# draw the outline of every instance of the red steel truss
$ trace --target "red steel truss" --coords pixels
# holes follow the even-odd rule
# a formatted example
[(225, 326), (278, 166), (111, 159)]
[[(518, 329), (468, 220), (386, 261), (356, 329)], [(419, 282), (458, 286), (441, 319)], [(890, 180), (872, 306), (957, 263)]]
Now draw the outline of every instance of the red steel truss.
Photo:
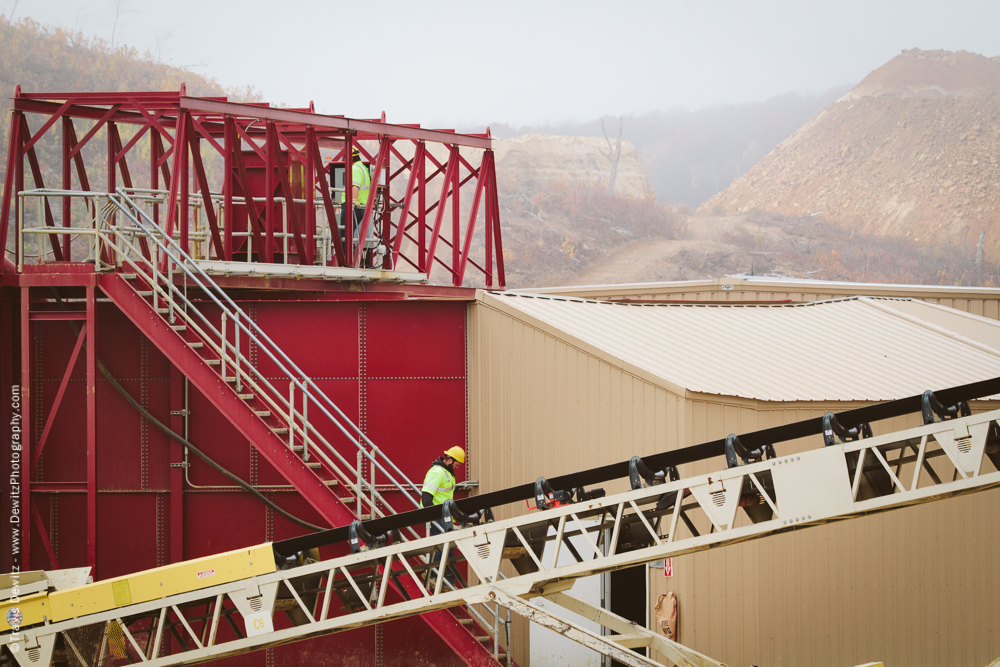
[[(86, 562), (103, 578), (125, 567), (106, 554), (98, 569), (98, 544), (107, 545), (111, 521), (100, 522), (99, 499), (111, 491), (130, 494), (118, 511), (136, 512), (135, 525), (151, 524), (135, 488), (108, 488), (110, 452), (134, 450), (134, 442), (100, 430), (117, 398), (98, 397), (100, 360), (94, 346), (135, 328), (168, 370), (170, 391), (157, 395), (176, 433), (187, 428), (187, 385), (207, 402), (200, 413), (203, 442), (232, 427), (252, 445), (261, 473), (304, 511), (334, 526), (354, 519), (348, 492), (330, 484), (329, 469), (314, 470), (294, 453), (303, 447), (277, 434), (288, 433), (255, 395), (234, 390), (221, 360), (203, 356), (209, 343), (184, 330), (152, 295), (178, 267), (144, 235), (135, 240), (145, 261), (168, 275), (162, 284), (144, 279), (105, 246), (86, 257), (88, 237), (75, 237), (85, 226), (122, 213), (98, 213), (96, 192), (123, 189), (144, 200), (157, 227), (195, 259), (234, 263), (317, 265), (355, 270), (372, 269), (432, 276), (440, 282), (505, 287), (494, 157), (489, 134), (465, 134), (406, 125), (317, 114), (312, 110), (234, 103), (220, 97), (188, 97), (183, 86), (176, 92), (56, 93), (14, 94), (0, 221), (0, 248), (12, 240), (16, 264), (2, 257), (0, 282), (17, 288), (0, 299), (1, 383), (12, 387), (18, 359), (24, 392), (25, 460), (29, 465), (21, 491), (26, 528), (21, 549), (25, 562), (47, 561), (54, 568)], [(417, 338), (421, 350), (436, 350), (435, 354), (382, 353), (377, 363), (385, 366), (373, 391), (400, 391), (412, 402), (433, 404), (416, 423), (441, 438), (441, 425), (459, 445), (464, 417), (461, 364), (440, 354), (441, 340), (465, 320), (460, 299), (469, 290), (414, 285), (435, 305), (431, 310), (395, 313), (399, 322), (432, 322)], [(184, 526), (185, 503), (191, 525), (195, 504), (217, 511), (206, 485), (182, 494), (189, 463), (176, 442), (169, 443), (169, 496), (156, 490), (156, 522), (169, 515), (169, 528), (156, 526), (156, 541), (169, 532), (169, 560), (191, 557), (183, 545), (186, 532), (203, 539), (207, 531)], [(413, 641), (431, 646), (441, 642), (455, 653), (441, 664), (496, 665), (470, 618), (444, 610), (420, 617), (432, 632), (415, 632)], [(352, 331), (346, 306), (320, 315), (303, 307), (286, 329), (328, 326), (330, 316), (362, 346), (394, 333), (397, 320), (367, 326), (369, 305), (360, 306)], [(357, 230), (349, 223), (339, 233), (340, 209), (352, 207), (352, 191), (331, 184), (332, 165), (350, 175), (354, 147), (370, 166), (374, 188)], [(51, 402), (44, 393), (40, 351), (51, 321), (66, 321), (74, 335)], [(420, 461), (406, 463), (408, 475), (419, 475), (437, 440), (425, 436), (426, 447), (413, 446), (413, 420), (379, 427), (395, 457), (419, 451)], [(66, 514), (76, 510), (73, 497), (86, 498), (78, 526), (66, 527), (60, 552), (52, 498), (62, 498)], [(67, 456), (66, 423), (85, 424), (85, 465), (78, 471)], [(332, 383), (329, 390), (361, 405), (360, 421), (379, 410), (394, 410), (398, 395), (375, 402)], [(37, 244), (35, 262), (28, 259), (23, 226), (60, 228)], [(268, 286), (250, 271), (219, 279), (228, 288)], [(367, 362), (357, 351), (345, 357), (360, 365), (324, 382), (367, 376)], [(72, 290), (76, 304), (64, 311), (52, 306), (50, 289)], [(246, 527), (236, 522), (207, 532), (233, 540)], [(129, 355), (113, 346), (102, 353), (122, 369)], [(44, 453), (49, 460), (47, 479), (31, 478)], [(442, 294), (460, 305), (445, 323)], [(381, 283), (364, 297), (374, 303), (391, 284)], [(326, 369), (332, 352), (320, 352), (312, 367)], [(410, 355), (434, 366), (414, 373)], [(422, 381), (420, 394), (393, 383)], [(85, 381), (82, 409), (72, 379)], [(285, 308), (280, 293), (263, 310)], [(326, 331), (336, 350), (347, 338)], [(228, 441), (219, 441), (217, 455), (228, 456)], [(332, 287), (315, 280), (314, 295)], [(140, 366), (139, 387), (150, 383)], [(19, 333), (16, 357), (10, 335)], [(110, 301), (97, 317), (97, 301)], [(402, 590), (390, 594), (415, 595), (420, 591)], [(26, 188), (25, 165), (34, 185)], [(85, 544), (85, 557), (71, 551)], [(54, 188), (51, 173), (62, 175)]]
[[(73, 190), (73, 171), (81, 191), (94, 191), (91, 175), (103, 170), (106, 190), (142, 187), (131, 178), (141, 158), (150, 191), (166, 190), (165, 205), (153, 205), (155, 219), (189, 251), (196, 231), (192, 224), (192, 209), (198, 206), (204, 219), (205, 259), (355, 267), (370, 266), (362, 239), (378, 238), (385, 255), (379, 268), (430, 274), (435, 265), (443, 267), (451, 284), (459, 287), (468, 281), (503, 289), (505, 281), (494, 159), (490, 134), (467, 134), (387, 123), (384, 118), (363, 120), (314, 113), (313, 108), (293, 109), (231, 102), (222, 97), (188, 97), (183, 85), (178, 92), (24, 93), (16, 89), (11, 118), (4, 193), (0, 215), (0, 246), (5, 248), (10, 226), (19, 244), (19, 193), (25, 190), (25, 160), (36, 190), (46, 187), (37, 149), (40, 138), (61, 131), (61, 190)], [(331, 163), (351, 174), (353, 147), (370, 166), (375, 194), (369, 198), (357, 236), (351, 224), (338, 235), (340, 192), (332, 193), (326, 166)], [(60, 214), (45, 200), (43, 217), (45, 226), (70, 226), (72, 201), (62, 196)], [(108, 149), (99, 164), (86, 164), (84, 148), (104, 128)], [(72, 258), (71, 236), (49, 235), (52, 259), (67, 262)], [(221, 192), (212, 193), (209, 160), (202, 152), (215, 152), (222, 160)], [(330, 250), (328, 259), (317, 255), (317, 236), (323, 236)], [(81, 138), (75, 121), (94, 121)], [(32, 114), (44, 119), (36, 131), (28, 125)], [(353, 205), (351, 188), (346, 188), (346, 206)], [(463, 208), (462, 187), (472, 196)]]

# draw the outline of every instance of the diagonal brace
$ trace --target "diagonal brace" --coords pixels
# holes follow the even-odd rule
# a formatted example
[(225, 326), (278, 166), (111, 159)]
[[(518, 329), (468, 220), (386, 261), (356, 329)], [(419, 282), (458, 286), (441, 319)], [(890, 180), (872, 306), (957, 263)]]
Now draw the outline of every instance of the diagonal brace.
[(537, 624), (547, 628), (630, 667), (664, 667), (662, 664), (623, 647), (610, 640), (564, 620), (554, 617), (547, 611), (523, 599), (511, 596), (499, 589), (491, 587), (486, 597), (488, 601), (496, 603), (520, 615)]
[(546, 598), (554, 603), (570, 611), (621, 635), (640, 635), (649, 642), (643, 644), (658, 651), (680, 667), (724, 667), (723, 664), (615, 614), (562, 592), (558, 592)]

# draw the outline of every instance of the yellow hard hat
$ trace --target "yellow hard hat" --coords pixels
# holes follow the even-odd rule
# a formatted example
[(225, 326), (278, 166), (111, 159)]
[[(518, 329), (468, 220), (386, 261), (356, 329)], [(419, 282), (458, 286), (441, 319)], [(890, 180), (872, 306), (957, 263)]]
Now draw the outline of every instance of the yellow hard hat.
[(457, 446), (456, 446), (444, 451), (444, 455), (452, 458), (459, 463), (464, 464), (465, 458), (465, 454), (463, 449)]

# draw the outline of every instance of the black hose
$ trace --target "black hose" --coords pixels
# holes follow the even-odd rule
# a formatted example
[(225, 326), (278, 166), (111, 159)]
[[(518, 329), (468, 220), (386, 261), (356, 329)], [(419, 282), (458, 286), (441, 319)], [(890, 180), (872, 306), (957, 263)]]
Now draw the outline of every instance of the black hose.
[[(122, 397), (148, 421), (180, 444), (187, 448), (211, 467), (239, 485), (256, 497), (277, 513), (295, 523), (312, 531), (319, 532), (325, 529), (300, 519), (281, 508), (261, 493), (251, 485), (224, 468), (183, 437), (158, 420), (126, 391), (110, 373), (101, 361), (95, 358), (97, 367)], [(55, 288), (51, 288), (59, 305), (65, 310), (65, 305), (61, 300)], [(79, 329), (74, 322), (68, 321), (75, 334), (79, 336)]]

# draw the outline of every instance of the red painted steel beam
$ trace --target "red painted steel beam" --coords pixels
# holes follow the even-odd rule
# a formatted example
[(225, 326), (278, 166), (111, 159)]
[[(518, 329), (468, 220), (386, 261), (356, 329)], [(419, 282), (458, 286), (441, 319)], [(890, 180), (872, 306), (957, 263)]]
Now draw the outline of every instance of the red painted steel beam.
[[(307, 253), (302, 231), (299, 224), (298, 214), (293, 199), (291, 187), (289, 180), (287, 167), (281, 154), (279, 135), (274, 124), (267, 124), (273, 135), (272, 139), (268, 143), (269, 151), (273, 149), (279, 183), (284, 201), (283, 207), (286, 213), (286, 220), (293, 234), (299, 262), (300, 264), (305, 262), (307, 258)], [(286, 228), (282, 231), (287, 234), (290, 230)]]
[(460, 241), (460, 197), (461, 191), (459, 183), (459, 172), (461, 164), (461, 153), (457, 150), (453, 149), (453, 153), (454, 159), (458, 160), (452, 174), (452, 200), (451, 204), (452, 222), (451, 246), (452, 248), (452, 261), (451, 266), (453, 285), (460, 286), (461, 282), (459, 278), (458, 268), (461, 261), (459, 245)]
[(70, 103), (66, 102), (42, 125), (38, 132), (28, 138), (24, 147), (22, 150), (26, 151), (34, 146), (34, 145), (52, 126), (65, 112), (69, 108)]
[(275, 154), (279, 149), (273, 145), (270, 129), (268, 129), (265, 147), (265, 185), (264, 192), (265, 200), (264, 204), (265, 216), (265, 242), (264, 253), (266, 262), (273, 263), (274, 259), (274, 243), (275, 221), (274, 198), (274, 172), (276, 167)]
[(47, 531), (39, 513), (36, 505), (32, 505), (32, 517), (36, 527), (38, 529), (43, 545), (50, 560), (51, 565), (51, 569), (56, 570), (60, 569), (56, 556)]
[(488, 162), (480, 169), (480, 177), (477, 181), (473, 202), (465, 234), (465, 238), (460, 255), (460, 261), (456, 278), (456, 285), (461, 285), (464, 279), (465, 272), (471, 249), (471, 244), (474, 232), (481, 199), (486, 182), (491, 173)]
[(325, 212), (332, 228), (332, 239), (335, 257), (334, 256), (335, 266), (346, 266), (346, 257), (343, 245), (336, 227), (337, 223), (330, 191), (330, 187), (325, 169), (324, 170), (318, 144), (314, 132), (311, 128), (307, 130), (307, 150), (311, 151), (315, 172), (309, 179), (310, 187), (314, 187), (314, 183), (318, 180)]
[(200, 150), (199, 141), (192, 131), (192, 125), (189, 118), (189, 124), (185, 134), (189, 141), (192, 163), (203, 202), (203, 208), (210, 230), (212, 242), (216, 250), (216, 256), (221, 259), (226, 257), (225, 251), (216, 216), (214, 204), (211, 199), (211, 194)]
[[(263, 224), (257, 207), (257, 203), (252, 200), (252, 190), (249, 183), (249, 179), (238, 140), (234, 140), (233, 148), (227, 147), (235, 163), (236, 175), (239, 179), (239, 183), (244, 196), (248, 219), (248, 223), (252, 233), (259, 257), (264, 257), (262, 231), (263, 233)], [(238, 126), (236, 126), (232, 118), (227, 119), (232, 128), (238, 131)], [(227, 226), (232, 226), (232, 217), (227, 222)]]
[[(27, 156), (31, 173), (36, 188), (45, 188), (43, 177), (36, 152), (33, 146), (21, 147), (20, 156)], [(63, 261), (62, 248), (56, 235), (50, 233), (49, 240), (56, 261)], [(47, 197), (43, 197), (45, 225), (49, 227), (55, 226), (51, 208)], [(22, 140), (32, 135), (26, 119), (22, 114), (21, 119)]]
[[(141, 127), (124, 146), (119, 151), (114, 157), (116, 162), (124, 157), (127, 152), (132, 149), (137, 142), (153, 127), (149, 124), (146, 124)], [(157, 112), (158, 115), (161, 112)]]
[[(458, 163), (455, 157), (458, 151), (457, 147), (452, 147), (451, 154), (448, 164), (440, 195), (436, 204), (438, 208), (427, 252), (427, 265), (426, 272), (429, 276), (432, 269), (436, 251), (436, 248), (442, 224), (445, 207), (449, 194), (449, 189), (453, 182), (453, 173), (457, 169)], [(453, 196), (458, 192), (452, 192)]]
[[(64, 116), (62, 120), (61, 152), (62, 184), (62, 190), (71, 190), (72, 180), (69, 154), (70, 144), (70, 133), (72, 129), (72, 118)], [(62, 197), (62, 226), (68, 229), (71, 225), (71, 206), (72, 202), (70, 197)], [(67, 234), (63, 238), (63, 254), (68, 261), (72, 261), (71, 244), (71, 235)]]
[[(370, 189), (368, 201), (366, 205), (358, 237), (358, 251), (354, 258), (354, 267), (359, 268), (364, 254), (364, 244), (371, 222), (376, 200), (376, 194), (375, 189), (371, 185), (375, 182), (375, 178), (370, 178)], [(385, 163), (388, 161), (389, 149), (388, 151), (389, 139), (383, 139), (381, 143), (375, 164), (375, 168), (371, 172), (376, 178), (385, 167)]]
[(258, 451), (273, 466), (296, 488), (307, 502), (332, 526), (348, 525), (355, 517), (324, 483), (267, 425), (176, 331), (169, 327), (160, 315), (118, 274), (100, 275), (100, 288), (112, 301), (143, 333), (189, 380)]
[[(20, 144), (20, 113), (15, 111), (11, 116), (9, 134), (9, 141), (2, 204), (0, 211), (0, 249), (5, 249), (8, 231), (10, 224), (9, 220), (12, 200), (16, 203), (15, 178), (16, 164), (21, 159), (17, 148)], [(17, 217), (15, 208), (14, 225), (17, 226)], [(19, 242), (15, 231), (15, 242)]]
[(34, 482), (30, 484), (31, 493), (62, 493), (87, 494), (87, 486), (86, 482)]
[[(353, 169), (353, 137), (349, 135), (345, 138), (344, 161), (344, 198), (341, 208), (342, 219), (344, 226), (345, 241), (344, 248), (347, 265), (353, 266), (354, 258), (354, 247), (353, 230), (354, 224)], [(332, 234), (338, 234), (335, 228)]]
[(151, 125), (165, 138), (172, 144), (174, 140), (160, 123), (157, 119), (163, 114), (161, 109), (155, 115), (151, 114), (138, 102), (134, 96), (130, 96), (128, 99), (139, 112), (146, 120), (147, 124)]
[(75, 367), (86, 336), (87, 328), (85, 324), (80, 331), (55, 397), (44, 426), (31, 462), (31, 470), (35, 469), (42, 453), (58, 410), (60, 406), (73, 371)]
[(313, 266), (316, 246), (315, 242), (316, 224), (315, 191), (315, 181), (314, 174), (316, 166), (313, 153), (306, 144), (304, 148), (305, 155), (303, 165), (304, 172), (303, 179), (303, 186), (306, 203), (305, 207), (306, 217), (305, 224), (306, 242), (306, 256), (305, 263)]
[(94, 287), (86, 287), (87, 316), (86, 329), (86, 450), (87, 498), (86, 508), (87, 520), (87, 563), (92, 569), (92, 575), (97, 581), (98, 575), (96, 558), (97, 550), (97, 489), (96, 432), (97, 428), (96, 411), (96, 377), (95, 324), (96, 307)]
[(178, 195), (180, 219), (180, 234), (179, 243), (182, 250), (186, 253), (190, 253), (189, 238), (190, 199), (189, 194), (190, 183), (189, 174), (189, 166), (190, 156), (188, 142), (190, 125), (187, 121), (189, 114), (184, 113), (178, 125), (184, 137), (177, 137), (175, 144), (175, 164), (180, 173), (178, 180), (180, 188)]
[[(200, 118), (191, 117), (191, 120), (194, 127), (202, 137), (204, 137), (216, 150), (220, 155), (224, 155), (224, 149), (216, 140), (212, 133), (205, 128)], [(221, 131), (224, 137), (225, 134), (225, 129), (223, 125)]]
[[(170, 530), (170, 562), (175, 563), (184, 560), (183, 539), (183, 487), (185, 470), (182, 466), (184, 461), (184, 447), (174, 439), (170, 438)], [(185, 388), (184, 377), (176, 367), (170, 364), (170, 428), (176, 433), (184, 433), (184, 421), (188, 416), (180, 414), (185, 409), (184, 394)]]
[[(32, 390), (31, 355), (32, 344), (29, 314), (30, 310), (30, 287), (21, 287), (20, 340), (21, 364), (20, 375), (21, 397), (21, 458), (22, 462), (31, 460), (31, 444), (32, 440), (31, 429), (32, 420), (31, 409), (33, 394)], [(26, 570), (31, 570), (30, 549), (31, 530), (27, 520), (31, 507), (30, 487), (31, 483), (31, 470), (22, 470), (21, 499), (21, 567)]]
[(392, 248), (392, 264), (394, 268), (398, 261), (405, 230), (407, 219), (410, 214), (410, 209), (413, 193), (419, 177), (420, 171), (420, 167), (423, 163), (423, 154), (425, 150), (425, 143), (419, 142), (416, 147), (403, 201), (403, 205)]
[(489, 137), (418, 128), (400, 125), (273, 108), (254, 107), (243, 104), (210, 100), (205, 98), (180, 97), (180, 107), (187, 110), (219, 114), (229, 114), (289, 124), (295, 124), (340, 130), (353, 133), (366, 133), (374, 135), (389, 135), (395, 138), (420, 140), (486, 149), (492, 148), (492, 141)]
[[(77, 142), (70, 152), (70, 157), (74, 157), (97, 133), (107, 122), (113, 121), (117, 121), (116, 114), (121, 105), (116, 105), (106, 111), (103, 115), (96, 119), (97, 123), (90, 129), (81, 141)], [(67, 114), (73, 117), (80, 117), (75, 114)]]
[(30, 319), (33, 321), (39, 320), (48, 321), (86, 320), (86, 313), (83, 311), (44, 311), (31, 313)]
[[(492, 206), (492, 226), (494, 245), (494, 249), (497, 265), (497, 273), (498, 285), (501, 290), (505, 287), (505, 275), (503, 253), (502, 239), (499, 216), (499, 208), (495, 174), (495, 154), (491, 151), (487, 151), (489, 158), (493, 175), (487, 184), (488, 192)], [(490, 257), (493, 255), (489, 254), (486, 256)]]

